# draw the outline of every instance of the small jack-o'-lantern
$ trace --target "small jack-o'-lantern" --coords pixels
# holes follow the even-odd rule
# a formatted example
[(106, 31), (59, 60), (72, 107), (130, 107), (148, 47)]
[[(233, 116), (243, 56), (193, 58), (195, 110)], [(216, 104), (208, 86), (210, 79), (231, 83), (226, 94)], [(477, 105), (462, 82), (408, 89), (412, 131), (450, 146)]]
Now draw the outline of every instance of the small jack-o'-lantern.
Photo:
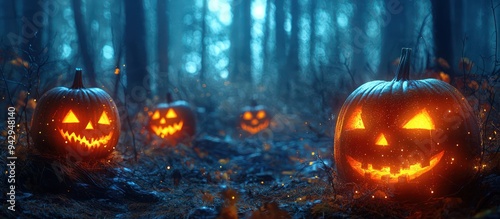
[(240, 117), (239, 125), (241, 129), (253, 135), (259, 132), (268, 128), (270, 124), (270, 116), (268, 112), (263, 105), (257, 105), (256, 101), (253, 99), (251, 105), (243, 108)]
[(150, 119), (149, 124), (149, 128), (151, 132), (174, 145), (181, 141), (193, 136), (195, 133), (196, 127), (195, 116), (193, 112), (186, 101), (179, 100), (173, 101), (170, 92), (167, 95), (167, 103), (161, 103), (157, 105), (153, 111), (149, 112)]
[(334, 144), (334, 155), (338, 172), (344, 180), (362, 183), (392, 185), (402, 191), (395, 191), (400, 194), (410, 194), (412, 189), (415, 193), (428, 194), (445, 194), (455, 191), (467, 183), (477, 170), (480, 151), (480, 141), (478, 127), (473, 111), (465, 98), (453, 87), (446, 83), (435, 79), (415, 80), (409, 80), (410, 59), (411, 49), (403, 49), (399, 68), (395, 79), (391, 81), (374, 81), (363, 84), (348, 97), (341, 109), (336, 126)]
[(84, 160), (90, 160), (102, 158), (107, 156), (112, 152), (118, 141), (120, 133), (120, 124), (118, 112), (115, 104), (112, 99), (104, 90), (97, 88), (84, 88), (82, 81), (82, 71), (77, 68), (73, 84), (70, 88), (62, 87), (57, 87), (48, 91), (40, 98), (33, 114), (31, 135), (35, 145), (41, 152), (54, 154), (54, 155), (71, 153), (70, 154)]

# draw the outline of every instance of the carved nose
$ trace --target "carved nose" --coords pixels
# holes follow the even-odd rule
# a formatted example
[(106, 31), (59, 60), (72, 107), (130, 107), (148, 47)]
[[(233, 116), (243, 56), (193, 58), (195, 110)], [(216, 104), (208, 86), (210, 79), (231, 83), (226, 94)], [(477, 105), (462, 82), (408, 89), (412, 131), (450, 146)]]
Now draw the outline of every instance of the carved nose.
[(94, 129), (91, 122), (90, 120), (85, 129), (89, 130), (93, 130)]
[(387, 140), (382, 132), (378, 137), (377, 136), (376, 143), (374, 144), (381, 146), (388, 146), (388, 144)]
[(256, 125), (260, 123), (259, 122), (257, 119), (253, 119), (251, 122), (252, 125)]

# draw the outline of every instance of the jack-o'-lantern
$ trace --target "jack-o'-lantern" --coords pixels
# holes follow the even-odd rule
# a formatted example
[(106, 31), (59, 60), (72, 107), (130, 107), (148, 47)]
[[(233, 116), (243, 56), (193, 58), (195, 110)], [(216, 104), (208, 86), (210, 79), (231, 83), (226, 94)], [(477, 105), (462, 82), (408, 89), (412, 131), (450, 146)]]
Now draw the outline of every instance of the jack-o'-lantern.
[(170, 93), (167, 94), (167, 102), (158, 104), (153, 111), (149, 112), (149, 128), (152, 133), (168, 142), (175, 146), (179, 142), (187, 139), (190, 137), (194, 136), (196, 129), (196, 124), (194, 112), (191, 109), (186, 101), (179, 100), (173, 101)]
[[(435, 79), (409, 80), (411, 49), (403, 48), (400, 65), (395, 78), (391, 81), (374, 81), (363, 84), (348, 97), (341, 109), (336, 125), (334, 143), (334, 156), (338, 173), (345, 181), (360, 183), (392, 185), (401, 194), (448, 194), (456, 191), (467, 183), (476, 172), (479, 164), (480, 142), (478, 127), (473, 111), (467, 101), (459, 91), (447, 83)], [(404, 191), (410, 189), (414, 191)]]
[(239, 125), (241, 129), (253, 135), (259, 132), (268, 128), (270, 124), (270, 116), (269, 112), (265, 108), (265, 107), (261, 105), (257, 105), (256, 101), (253, 99), (251, 105), (243, 108), (240, 117)]
[(82, 160), (92, 160), (102, 158), (110, 155), (117, 143), (120, 135), (120, 124), (119, 115), (115, 104), (112, 98), (103, 90), (99, 88), (85, 88), (83, 85), (81, 69), (77, 69), (73, 84), (70, 88), (62, 87), (57, 87), (48, 91), (39, 99), (32, 118), (32, 123), (31, 135), (35, 145), (41, 152), (56, 155), (69, 154), (75, 156)]

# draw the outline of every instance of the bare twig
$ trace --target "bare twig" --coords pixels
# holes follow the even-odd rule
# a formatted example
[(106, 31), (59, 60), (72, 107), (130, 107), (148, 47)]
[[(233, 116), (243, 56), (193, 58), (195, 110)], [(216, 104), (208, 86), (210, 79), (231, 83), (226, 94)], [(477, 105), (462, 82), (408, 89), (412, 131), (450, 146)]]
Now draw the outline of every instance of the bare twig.
[(351, 79), (353, 86), (357, 85), (356, 84), (355, 81), (354, 76), (350, 68), (347, 60), (349, 59), (346, 57), (344, 57), (344, 62), (342, 63), (344, 66), (347, 72)]
[[(132, 124), (130, 118), (129, 112), (127, 108), (127, 98), (125, 97), (123, 102), (124, 104), (125, 110), (124, 110), (126, 115), (125, 115), (127, 122), (127, 124), (131, 133), (132, 137), (132, 142), (134, 157), (134, 158), (137, 163), (138, 155), (135, 141), (135, 134), (133, 130)], [(124, 90), (124, 92), (125, 94), (127, 89), (126, 87), (121, 80), (120, 83), (122, 86)]]

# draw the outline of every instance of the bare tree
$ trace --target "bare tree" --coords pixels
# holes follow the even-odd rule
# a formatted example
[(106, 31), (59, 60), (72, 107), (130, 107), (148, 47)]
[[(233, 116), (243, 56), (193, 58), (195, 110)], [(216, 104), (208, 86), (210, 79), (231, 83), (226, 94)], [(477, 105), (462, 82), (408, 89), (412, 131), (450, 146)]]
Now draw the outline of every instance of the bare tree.
[(169, 34), (168, 30), (169, 26), (169, 21), (167, 12), (168, 8), (168, 1), (164, 0), (157, 0), (157, 24), (158, 28), (157, 32), (158, 36), (157, 43), (158, 41), (158, 48), (159, 70), (158, 74), (159, 78), (157, 86), (158, 90), (163, 91), (167, 89), (169, 80), (168, 76), (169, 68), (169, 58), (168, 54), (169, 48)]
[(271, 4), (272, 0), (267, 0), (266, 3), (265, 17), (264, 26), (264, 30), (262, 44), (262, 53), (263, 61), (262, 74), (263, 74), (261, 83), (264, 83), (264, 78), (268, 78), (267, 75), (269, 75), (270, 71), (270, 64), (271, 64), (270, 60), (271, 56), (270, 56), (268, 48), (269, 47), (270, 31), (271, 33), (270, 29), (271, 13), (270, 15)]
[(277, 84), (276, 88), (277, 88), (276, 92), (279, 96), (283, 96), (284, 94), (289, 92), (286, 89), (286, 79), (281, 76), (285, 70), (286, 58), (286, 42), (287, 36), (286, 38), (285, 23), (285, 19), (284, 0), (275, 0), (275, 16), (274, 14), (275, 22), (275, 52), (274, 57), (276, 68), (278, 71), (278, 76), (276, 84)]
[(247, 82), (252, 81), (251, 72), (251, 50), (250, 46), (251, 40), (251, 1), (241, 1), (236, 4), (232, 4), (232, 8), (233, 20), (231, 26), (231, 56), (230, 73), (229, 77), (232, 82)]
[(206, 41), (207, 31), (207, 21), (206, 16), (207, 18), (208, 4), (208, 0), (203, 0), (202, 14), (201, 35), (201, 67), (199, 75), (200, 80), (202, 84), (205, 82), (206, 72), (206, 65), (207, 53), (206, 49), (207, 45)]
[(3, 20), (3, 33), (5, 34), (13, 31), (17, 31), (16, 26), (17, 14), (16, 5), (16, 1), (14, 0), (6, 0), (1, 2), (0, 5), (2, 6)]
[(126, 0), (125, 3), (125, 31), (124, 31), (126, 72), (127, 80), (127, 93), (134, 97), (132, 101), (140, 101), (144, 94), (138, 94), (135, 92), (143, 92), (150, 89), (149, 87), (145, 87), (144, 81), (148, 79), (147, 62), (147, 55), (145, 41), (146, 41), (145, 24), (145, 19), (143, 1), (133, 0)]
[(93, 87), (97, 86), (93, 55), (92, 49), (88, 41), (88, 34), (86, 30), (86, 26), (83, 13), (82, 12), (82, 0), (73, 0), (72, 5), (74, 14), (74, 18), (75, 26), (78, 38), (79, 52), (82, 58), (86, 77), (89, 81), (89, 85)]
[(309, 44), (309, 70), (311, 74), (315, 74), (316, 72), (315, 54), (316, 48), (316, 30), (317, 26), (316, 17), (316, 11), (318, 3), (317, 0), (310, 0), (309, 10), (310, 22)]
[[(448, 62), (450, 62), (454, 60), (453, 42), (451, 12), (451, 4), (452, 0), (431, 0), (432, 9), (433, 31), (435, 56), (438, 58), (442, 58)], [(446, 72), (450, 74), (452, 72)], [(443, 70), (447, 69), (440, 69)]]

